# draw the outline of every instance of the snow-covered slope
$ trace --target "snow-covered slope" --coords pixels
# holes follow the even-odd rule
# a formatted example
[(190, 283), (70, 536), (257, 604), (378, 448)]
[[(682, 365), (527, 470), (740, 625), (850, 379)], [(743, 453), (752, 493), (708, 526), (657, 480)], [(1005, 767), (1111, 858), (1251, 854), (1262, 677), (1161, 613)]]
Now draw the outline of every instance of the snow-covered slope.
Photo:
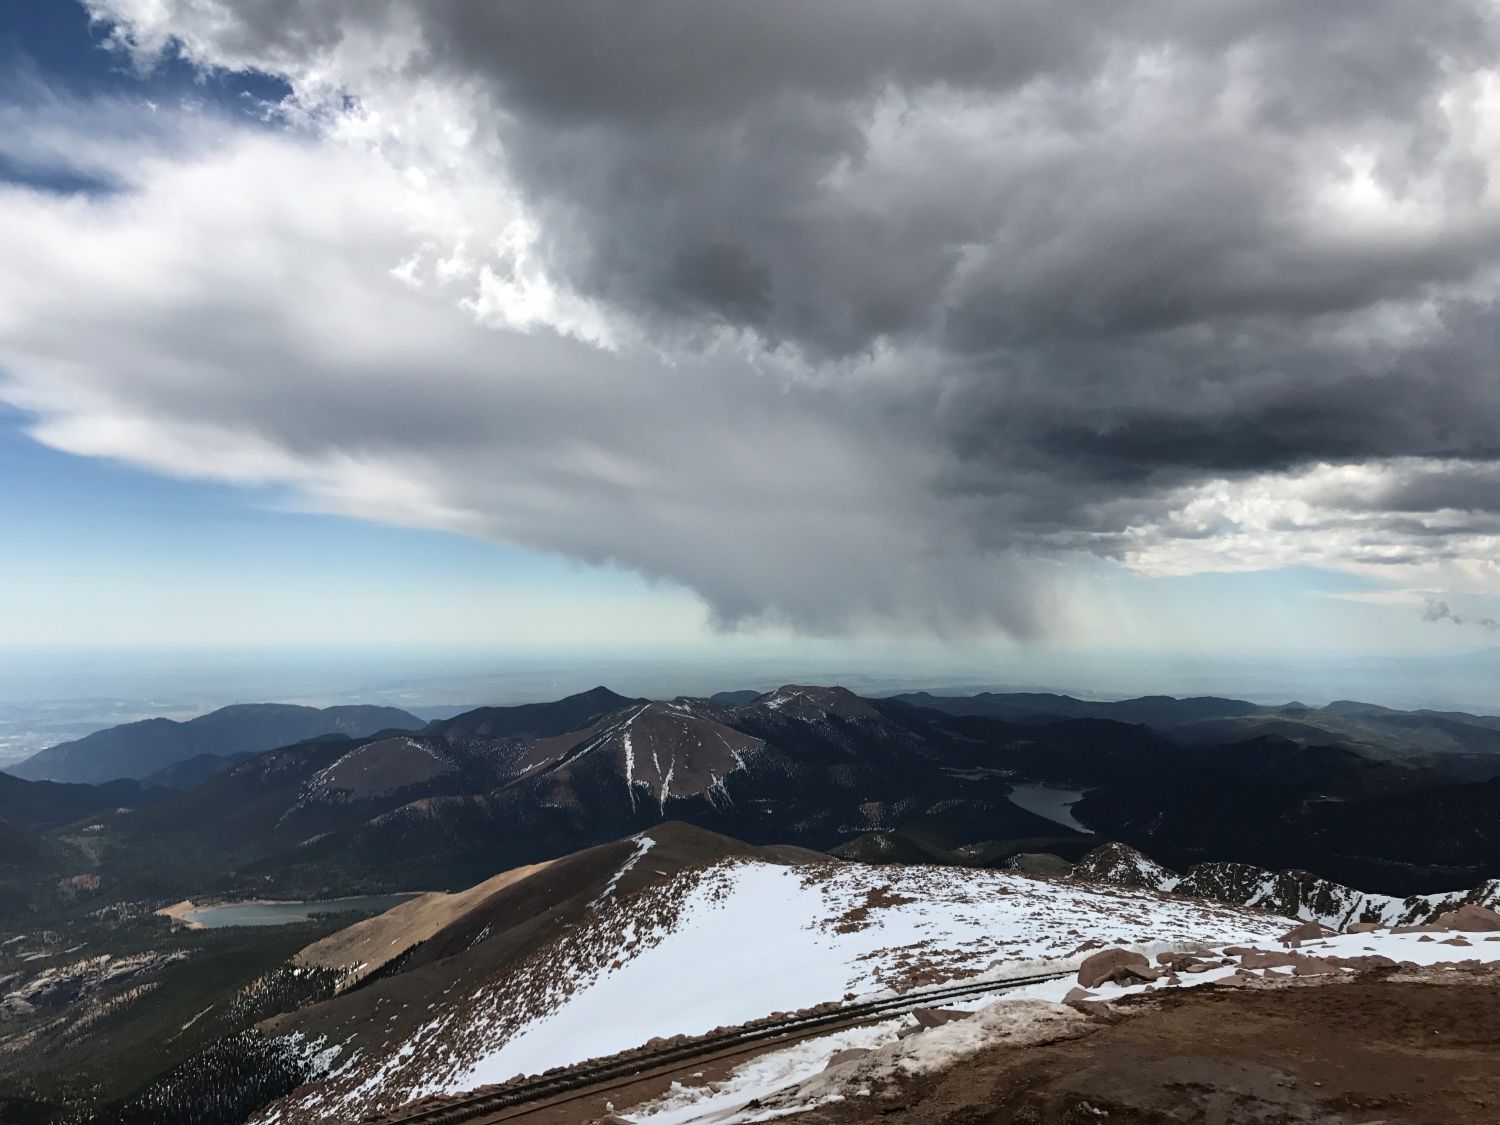
[(1446, 892), (1402, 898), (1365, 892), (1323, 878), (1311, 872), (1294, 870), (1274, 872), (1246, 864), (1220, 862), (1195, 865), (1180, 879), (1161, 882), (1161, 888), (1222, 902), (1257, 907), (1290, 917), (1317, 921), (1339, 931), (1358, 921), (1388, 925), (1422, 924), (1447, 910), (1467, 902), (1489, 906), (1500, 900), (1500, 881), (1491, 881), (1471, 891)]
[(1303, 870), (1272, 871), (1245, 863), (1217, 861), (1195, 865), (1182, 877), (1128, 845), (1111, 841), (1089, 852), (1072, 868), (1072, 877), (1081, 882), (1129, 887), (1147, 887), (1229, 904), (1255, 907), (1300, 920), (1316, 921), (1339, 931), (1356, 922), (1402, 925), (1422, 924), (1465, 903), (1488, 907), (1500, 905), (1500, 880), (1488, 880), (1472, 890), (1399, 897), (1363, 892)]
[[(464, 995), (434, 997), (431, 1020), (383, 1052), (346, 1061), (343, 1069), (276, 1108), (265, 1120), (312, 1120), (352, 1117), (426, 1095), (453, 1092), (635, 1047), (656, 1036), (696, 1033), (843, 998), (958, 979), (1032, 959), (1067, 956), (1103, 943), (1267, 941), (1286, 929), (1286, 921), (1255, 911), (1165, 897), (1148, 891), (1078, 886), (992, 871), (934, 867), (878, 867), (833, 863), (791, 867), (733, 859), (687, 872), (624, 899), (599, 901), (591, 916), (496, 982)], [(649, 850), (643, 846), (625, 862), (636, 863)]]
[[(645, 1104), (619, 1107), (621, 1119), (643, 1125), (746, 1125), (808, 1110), (831, 1100), (862, 1099), (896, 1078), (951, 1069), (981, 1050), (1003, 1045), (1012, 1049), (1081, 1034), (1091, 1022), (1085, 1015), (1060, 1003), (1078, 986), (1072, 976), (1007, 992), (1001, 999), (985, 998), (950, 1005), (973, 1016), (916, 1033), (912, 1018), (904, 1016), (813, 1038), (758, 1056), (714, 1080), (674, 1085), (666, 1095)], [(1435, 939), (1433, 934), (1381, 932), (1339, 935), (1303, 944), (1298, 951), (1320, 959), (1386, 958), (1403, 966), (1422, 968), (1500, 962), (1500, 941), (1485, 933), (1452, 934), (1459, 946)], [(1167, 977), (1152, 984), (1102, 984), (1092, 990), (1093, 999), (1110, 1002), (1150, 989), (1190, 989), (1211, 984), (1267, 988), (1306, 987), (1346, 978), (1355, 969), (1345, 966), (1316, 976), (1296, 978), (1291, 968), (1274, 968), (1247, 974), (1232, 956), (1202, 972)], [(1272, 953), (1286, 952), (1279, 943), (1259, 943)], [(1475, 978), (1454, 972), (1454, 982)], [(871, 1104), (870, 1120), (876, 1119), (879, 1107)]]

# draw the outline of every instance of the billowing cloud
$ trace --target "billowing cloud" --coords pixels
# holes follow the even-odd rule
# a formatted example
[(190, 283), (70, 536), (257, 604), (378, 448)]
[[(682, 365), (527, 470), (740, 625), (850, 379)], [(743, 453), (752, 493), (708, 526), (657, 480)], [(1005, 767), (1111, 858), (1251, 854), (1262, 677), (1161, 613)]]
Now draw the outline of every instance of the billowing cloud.
[(1, 217), (0, 396), (35, 413), (43, 441), (187, 475), (281, 483), (309, 506), (487, 536), (592, 562), (608, 560), (694, 588), (725, 622), (775, 620), (824, 631), (883, 621), (947, 630), (1036, 628), (1051, 561), (1087, 551), (1155, 574), (1313, 563), (1433, 586), (1434, 575), (1492, 584), (1500, 527), (1490, 482), (1500, 469), (1500, 382), (1495, 376), (1500, 215), (1500, 22), (1490, 4), (1077, 3), (702, 3), (494, 5), (387, 0), (89, 0), (92, 12), (141, 63), (173, 50), (202, 65), (283, 75), (294, 91), (270, 131), (194, 128), (145, 157), (93, 141), (86, 148), (124, 188), (88, 201), (9, 190)]

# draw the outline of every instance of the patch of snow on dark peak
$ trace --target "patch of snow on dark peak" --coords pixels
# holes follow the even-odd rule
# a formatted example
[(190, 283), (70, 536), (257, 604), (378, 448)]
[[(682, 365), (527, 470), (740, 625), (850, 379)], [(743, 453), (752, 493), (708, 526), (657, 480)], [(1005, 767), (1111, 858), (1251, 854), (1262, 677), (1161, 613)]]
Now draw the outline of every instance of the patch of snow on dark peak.
[(746, 706), (763, 707), (793, 718), (810, 721), (833, 717), (845, 720), (878, 720), (882, 716), (869, 702), (845, 688), (837, 686), (829, 687), (802, 685), (785, 685)]

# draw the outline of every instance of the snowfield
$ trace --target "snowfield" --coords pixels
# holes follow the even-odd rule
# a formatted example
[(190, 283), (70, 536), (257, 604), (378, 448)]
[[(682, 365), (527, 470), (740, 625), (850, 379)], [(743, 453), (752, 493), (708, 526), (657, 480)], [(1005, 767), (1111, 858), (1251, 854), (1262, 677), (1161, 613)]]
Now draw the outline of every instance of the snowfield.
[[(556, 1011), (519, 1028), (503, 1043), (418, 1093), (456, 1092), (635, 1047), (655, 1036), (691, 1035), (814, 1004), (976, 975), (1005, 963), (1066, 955), (1091, 938), (1105, 942), (1266, 940), (1285, 930), (1285, 920), (1202, 904), (1169, 901), (1145, 893), (1085, 890), (1007, 874), (967, 869), (840, 867), (811, 869), (732, 861), (706, 870), (685, 893), (672, 926), (652, 931), (637, 954), (617, 968), (595, 973), (576, 965), (573, 995)], [(503, 989), (490, 999), (504, 1005)]]
[[(882, 867), (837, 863), (792, 867), (733, 859), (692, 871), (620, 902), (600, 901), (589, 918), (506, 977), (436, 1011), (433, 1020), (377, 1057), (360, 1059), (336, 1080), (302, 1091), (292, 1118), (351, 1117), (429, 1095), (454, 1093), (637, 1047), (655, 1037), (697, 1033), (814, 1005), (1006, 971), (1030, 960), (1077, 958), (1101, 944), (1247, 943), (1271, 941), (1288, 927), (1286, 920), (1263, 912), (1167, 897), (1149, 891), (1070, 885), (997, 871), (935, 867)], [(650, 848), (644, 835), (631, 864)], [(285, 1120), (278, 1111), (263, 1120)]]
[[(956, 1065), (969, 1055), (998, 1043), (1024, 1044), (1031, 1030), (1051, 1025), (1053, 1034), (1066, 1038), (1070, 1022), (1088, 1020), (1059, 1004), (1077, 984), (1071, 977), (1029, 986), (1005, 994), (1001, 1000), (987, 998), (944, 1006), (977, 1012), (973, 1019), (948, 1024), (902, 1040), (897, 1033), (913, 1023), (906, 1016), (803, 1041), (788, 1048), (763, 1054), (740, 1066), (721, 1081), (697, 1086), (677, 1085), (663, 1098), (620, 1111), (623, 1117), (641, 1125), (746, 1125), (806, 1110), (826, 1101), (868, 1093), (871, 1075), (928, 1072)], [(1399, 962), (1431, 967), (1469, 959), (1500, 964), (1500, 934), (1464, 934), (1471, 945), (1459, 948), (1424, 934), (1363, 933), (1338, 935), (1302, 944), (1297, 952), (1323, 956), (1352, 957), (1377, 953)], [(847, 1078), (827, 1070), (831, 1057), (852, 1047), (869, 1050), (852, 1089)], [(1181, 977), (1179, 984), (1154, 986), (1190, 988), (1236, 975), (1233, 965)], [(1092, 990), (1100, 1000), (1111, 1001), (1146, 990), (1147, 984), (1124, 985), (1108, 983)], [(1259, 949), (1282, 950), (1277, 942), (1257, 942)]]

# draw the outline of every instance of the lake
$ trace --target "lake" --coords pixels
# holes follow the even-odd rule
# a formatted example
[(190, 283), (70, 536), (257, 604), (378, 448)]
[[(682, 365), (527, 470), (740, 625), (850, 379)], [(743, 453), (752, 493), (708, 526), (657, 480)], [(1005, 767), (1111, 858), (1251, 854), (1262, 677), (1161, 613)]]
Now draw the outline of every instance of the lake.
[(294, 902), (243, 902), (200, 907), (183, 913), (182, 920), (208, 928), (220, 928), (232, 926), (262, 926), (288, 924), (309, 920), (313, 914), (344, 913), (373, 914), (383, 912), (416, 896), (417, 892), (384, 895), (358, 896), (320, 901)]
[(1074, 830), (1084, 832), (1090, 831), (1072, 815), (1071, 806), (1083, 797), (1084, 791), (1041, 785), (1015, 785), (1008, 795), (1010, 801), (1027, 811)]

